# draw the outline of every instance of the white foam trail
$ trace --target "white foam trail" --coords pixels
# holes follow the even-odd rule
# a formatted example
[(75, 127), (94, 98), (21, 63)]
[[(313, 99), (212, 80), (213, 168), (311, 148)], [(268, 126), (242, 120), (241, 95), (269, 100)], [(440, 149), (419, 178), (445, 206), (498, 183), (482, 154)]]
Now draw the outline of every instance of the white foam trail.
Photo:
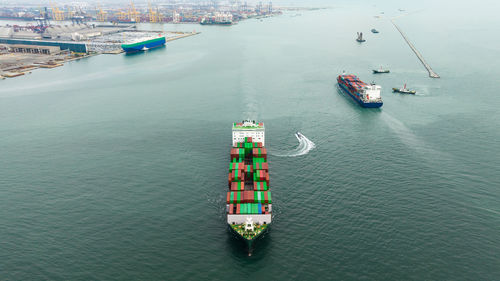
[(299, 142), (299, 144), (296, 149), (293, 150), (286, 153), (273, 154), (274, 156), (283, 157), (294, 157), (304, 155), (316, 147), (316, 145), (310, 140), (298, 131), (295, 135)]
[[(383, 113), (381, 118), (402, 142), (410, 148), (416, 151), (421, 154), (426, 155), (430, 155), (439, 156), (439, 159), (443, 160), (446, 159), (451, 159), (450, 155), (444, 152), (436, 150), (429, 145), (422, 139), (413, 133), (404, 123), (388, 114)], [(425, 158), (428, 159), (428, 157)]]

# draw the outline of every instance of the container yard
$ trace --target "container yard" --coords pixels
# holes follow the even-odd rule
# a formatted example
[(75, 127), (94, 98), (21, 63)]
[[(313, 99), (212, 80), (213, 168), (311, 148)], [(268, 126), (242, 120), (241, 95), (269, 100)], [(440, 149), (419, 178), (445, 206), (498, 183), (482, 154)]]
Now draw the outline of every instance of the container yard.
[(260, 2), (253, 6), (243, 2), (219, 3), (216, 1), (210, 1), (198, 3), (181, 2), (171, 1), (167, 3), (160, 3), (140, 2), (135, 3), (132, 1), (124, 4), (116, 3), (103, 3), (99, 5), (91, 7), (77, 2), (59, 8), (54, 2), (47, 6), (40, 6), (37, 2), (31, 5), (27, 4), (23, 7), (14, 6), (10, 7), (0, 7), (0, 19), (30, 21), (49, 20), (54, 22), (69, 21), (76, 23), (88, 22), (92, 21), (96, 22), (117, 24), (118, 23), (138, 23), (142, 22), (155, 23), (202, 23), (202, 20), (206, 24), (230, 24), (245, 19), (265, 17), (281, 14), (285, 8), (274, 7), (272, 2), (264, 3)]

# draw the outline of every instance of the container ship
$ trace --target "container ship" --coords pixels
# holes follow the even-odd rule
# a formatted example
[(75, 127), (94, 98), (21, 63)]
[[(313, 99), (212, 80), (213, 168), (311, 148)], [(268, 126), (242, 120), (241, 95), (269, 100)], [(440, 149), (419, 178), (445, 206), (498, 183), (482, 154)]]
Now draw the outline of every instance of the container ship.
[(272, 200), (269, 182), (269, 169), (267, 159), (267, 151), (265, 147), (265, 128), (263, 123), (258, 123), (252, 120), (246, 120), (240, 123), (233, 123), (232, 132), (232, 149), (231, 147), (228, 181), (228, 189), (226, 197), (226, 203), (227, 223), (232, 231), (239, 237), (243, 239), (248, 245), (249, 255), (251, 255), (253, 242), (269, 229), (272, 219)]
[(358, 103), (361, 106), (367, 108), (378, 108), (382, 106), (383, 102), (381, 96), (381, 86), (373, 84), (368, 84), (362, 81), (355, 75), (348, 75), (344, 73), (344, 74), (338, 76), (337, 80), (339, 87)]
[(145, 51), (153, 48), (160, 47), (166, 44), (166, 40), (164, 35), (159, 37), (146, 39), (147, 40), (142, 40), (140, 41), (121, 45), (122, 49), (127, 53), (132, 53), (141, 51)]
[(201, 25), (232, 25), (233, 23), (233, 18), (232, 14), (218, 13), (214, 14), (216, 15), (203, 17), (200, 22)]

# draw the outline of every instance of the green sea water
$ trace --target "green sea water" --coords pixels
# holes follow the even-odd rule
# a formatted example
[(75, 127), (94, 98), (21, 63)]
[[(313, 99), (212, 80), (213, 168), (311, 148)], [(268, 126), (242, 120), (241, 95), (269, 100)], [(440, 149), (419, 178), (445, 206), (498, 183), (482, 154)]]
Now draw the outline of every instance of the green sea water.
[[(394, 5), (377, 6), (346, 2), (331, 9), (286, 14), (262, 20), (249, 20), (230, 27), (187, 25), (164, 25), (164, 30), (201, 31), (199, 35), (168, 43), (168, 47), (134, 55), (101, 55), (0, 82), (0, 279), (7, 280), (314, 280), (323, 279), (360, 280), (499, 280), (500, 272), (500, 101), (497, 97), (500, 57), (499, 22), (484, 5), (466, 4), (451, 6), (413, 3), (404, 14)], [(248, 256), (244, 244), (232, 235), (225, 224), (225, 197), (232, 123), (249, 117), (266, 123), (266, 145), (269, 151), (274, 218), (270, 231), (256, 243), (252, 257)], [(344, 70), (381, 85), (384, 104), (380, 110), (364, 110), (338, 90), (334, 78)], [(403, 14), (396, 22), (442, 79), (432, 79), (387, 18)], [(393, 94), (390, 89), (405, 84), (418, 91), (416, 96)], [(391, 74), (375, 76), (370, 71), (381, 66), (391, 69)], [(312, 143), (299, 144), (293, 133), (301, 131)], [(363, 31), (367, 41), (361, 45), (354, 41), (357, 31)], [(159, 26), (143, 24), (140, 28), (159, 30)], [(371, 27), (379, 30), (380, 34), (369, 33)]]

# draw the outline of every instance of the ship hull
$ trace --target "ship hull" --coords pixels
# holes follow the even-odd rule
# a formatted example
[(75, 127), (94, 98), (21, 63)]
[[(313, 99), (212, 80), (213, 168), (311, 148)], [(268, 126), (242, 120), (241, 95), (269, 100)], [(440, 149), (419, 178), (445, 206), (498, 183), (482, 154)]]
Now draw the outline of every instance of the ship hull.
[(343, 85), (339, 83), (338, 84), (341, 90), (347, 94), (356, 102), (362, 107), (365, 108), (380, 108), (383, 104), (383, 102), (374, 102), (366, 103), (360, 100), (356, 97)]
[(200, 22), (201, 25), (218, 25), (229, 26), (233, 24), (232, 22)]
[(160, 37), (155, 39), (147, 40), (145, 41), (132, 44), (124, 44), (121, 46), (123, 50), (127, 53), (133, 53), (142, 51), (155, 48), (160, 47), (166, 44), (166, 40), (165, 37)]
[(233, 234), (240, 240), (242, 241), (247, 245), (248, 249), (249, 255), (251, 255), (253, 248), (253, 247), (257, 240), (258, 240), (262, 237), (269, 231), (270, 225), (267, 226), (266, 229), (261, 232), (257, 235), (251, 239), (248, 239), (242, 236), (228, 224), (228, 227)]

